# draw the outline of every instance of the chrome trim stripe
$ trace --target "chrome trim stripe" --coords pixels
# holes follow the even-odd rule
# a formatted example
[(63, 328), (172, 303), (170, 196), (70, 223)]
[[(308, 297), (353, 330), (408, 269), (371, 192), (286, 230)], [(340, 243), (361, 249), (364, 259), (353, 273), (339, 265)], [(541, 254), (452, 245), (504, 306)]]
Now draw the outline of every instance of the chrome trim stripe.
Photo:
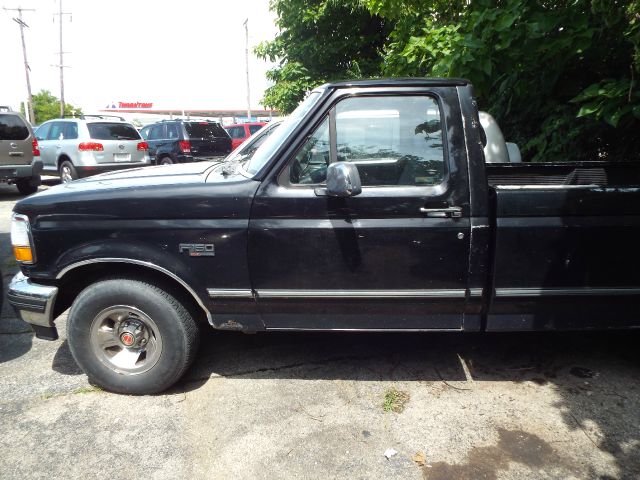
[(277, 327), (265, 328), (266, 331), (288, 331), (311, 332), (387, 332), (462, 332), (464, 328), (453, 329), (455, 328), (435, 328), (431, 329), (427, 328), (422, 329), (420, 328), (410, 328), (404, 329), (390, 328), (386, 329), (382, 328), (319, 328), (321, 329), (312, 328)]
[(138, 265), (154, 269), (170, 277), (182, 285), (193, 297), (206, 314), (208, 322), (213, 326), (213, 322), (211, 314), (205, 306), (200, 298), (188, 284), (179, 277), (170, 271), (164, 268), (149, 262), (124, 258), (113, 258), (107, 257), (80, 261), (69, 265), (64, 268), (57, 274), (56, 279), (60, 279), (68, 272), (78, 267), (95, 263), (126, 263)]
[(481, 297), (483, 294), (483, 288), (470, 288), (469, 290), (470, 296), (475, 297)]
[(495, 293), (496, 297), (530, 297), (553, 296), (577, 296), (600, 295), (640, 295), (640, 288), (631, 287), (613, 288), (600, 288), (582, 287), (580, 288), (496, 288)]
[(466, 289), (443, 289), (421, 290), (304, 290), (265, 289), (255, 291), (260, 298), (367, 298), (395, 298), (399, 297), (406, 298), (464, 298), (466, 295)]
[(585, 189), (602, 188), (603, 186), (595, 184), (577, 185), (557, 185), (532, 184), (528, 185), (496, 185), (493, 187), (497, 189), (508, 190), (562, 190)]
[(210, 298), (253, 298), (253, 294), (252, 290), (248, 289), (215, 289), (211, 288), (206, 290)]

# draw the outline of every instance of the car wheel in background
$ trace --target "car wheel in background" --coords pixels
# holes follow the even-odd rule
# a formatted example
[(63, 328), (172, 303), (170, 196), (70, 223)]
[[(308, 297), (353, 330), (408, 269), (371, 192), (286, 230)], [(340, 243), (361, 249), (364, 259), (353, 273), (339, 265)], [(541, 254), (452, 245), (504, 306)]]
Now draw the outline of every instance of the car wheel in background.
[(36, 182), (32, 182), (32, 178), (27, 178), (25, 179), (21, 179), (16, 182), (16, 186), (20, 194), (25, 195), (29, 195), (34, 193), (38, 190), (38, 186)]
[(78, 178), (77, 170), (74, 166), (71, 161), (66, 160), (61, 163), (59, 171), (60, 178), (63, 183), (68, 183)]
[(159, 164), (162, 165), (170, 165), (174, 163), (172, 159), (169, 157), (166, 156), (161, 158)]
[(97, 282), (84, 289), (73, 303), (68, 318), (68, 341), (72, 355), (92, 383), (109, 391), (132, 394), (148, 394), (160, 392), (171, 386), (182, 376), (195, 356), (198, 343), (198, 325), (184, 305), (168, 292), (149, 283), (129, 278), (114, 278)]

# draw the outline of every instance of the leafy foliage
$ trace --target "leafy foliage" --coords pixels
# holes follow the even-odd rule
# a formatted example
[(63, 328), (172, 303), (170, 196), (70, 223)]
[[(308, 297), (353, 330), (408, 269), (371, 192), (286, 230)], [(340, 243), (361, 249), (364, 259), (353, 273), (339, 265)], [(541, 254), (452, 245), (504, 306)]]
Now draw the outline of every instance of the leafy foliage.
[[(35, 119), (35, 124), (39, 124), (45, 121), (60, 117), (60, 100), (47, 90), (41, 90), (41, 91), (33, 95), (33, 104)], [(83, 110), (68, 103), (65, 103), (65, 115), (81, 115)]]
[[(277, 12), (282, 32), (274, 41), (263, 45), (259, 51), (265, 57), (281, 59), (281, 64), (270, 75), (275, 84), (264, 98), (288, 112), (309, 88), (327, 80), (358, 76), (455, 76), (469, 78), (475, 86), (480, 107), (491, 112), (498, 120), (507, 138), (518, 143), (526, 160), (537, 161), (584, 159), (640, 160), (640, 93), (637, 80), (640, 76), (640, 0), (473, 0), (469, 2), (453, 2), (442, 0), (365, 0), (339, 3), (326, 0), (307, 3), (299, 0), (272, 0), (272, 6)], [(378, 35), (363, 35), (371, 40), (369, 49), (362, 40), (365, 18), (370, 28), (378, 24)], [(346, 11), (352, 11), (351, 18), (342, 18)]]
[(397, 24), (386, 47), (382, 70), (385, 75), (414, 75), (455, 76), (469, 78), (474, 84), (481, 108), (489, 110), (499, 121), (507, 138), (520, 144), (525, 158), (534, 161), (580, 159), (639, 159), (637, 132), (640, 125), (633, 114), (640, 102), (628, 72), (638, 71), (638, 1), (577, 0), (566, 1), (502, 0), (475, 0), (468, 5), (443, 7), (441, 2), (420, 2), (392, 0), (369, 0), (368, 5), (383, 17), (397, 18)]

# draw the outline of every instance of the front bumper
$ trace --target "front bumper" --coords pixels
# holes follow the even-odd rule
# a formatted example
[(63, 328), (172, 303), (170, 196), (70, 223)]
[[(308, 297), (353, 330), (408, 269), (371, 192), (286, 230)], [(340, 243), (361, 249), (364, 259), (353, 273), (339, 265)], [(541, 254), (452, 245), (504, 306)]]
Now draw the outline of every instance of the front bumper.
[(16, 313), (22, 320), (31, 325), (38, 338), (50, 340), (55, 340), (58, 338), (57, 331), (54, 325), (53, 308), (58, 292), (58, 288), (54, 286), (41, 285), (33, 282), (27, 277), (20, 272), (15, 275), (10, 283), (7, 295), (7, 299), (14, 309)]

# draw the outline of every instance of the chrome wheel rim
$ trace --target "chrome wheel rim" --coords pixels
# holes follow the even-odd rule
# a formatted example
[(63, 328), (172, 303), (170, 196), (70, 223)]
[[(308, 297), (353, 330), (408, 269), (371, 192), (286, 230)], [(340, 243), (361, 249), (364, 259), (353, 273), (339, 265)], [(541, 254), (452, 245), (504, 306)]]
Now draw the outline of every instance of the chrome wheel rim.
[(73, 180), (70, 167), (66, 165), (65, 165), (61, 167), (61, 179), (63, 183), (67, 183), (72, 181)]
[(172, 160), (167, 158), (163, 158), (161, 161), (161, 165), (169, 165), (173, 164)]
[(117, 305), (106, 309), (97, 314), (91, 324), (90, 339), (93, 351), (101, 363), (113, 371), (126, 375), (134, 375), (143, 373), (151, 369), (158, 361), (162, 353), (162, 340), (156, 323), (145, 313), (134, 307), (122, 305)]

